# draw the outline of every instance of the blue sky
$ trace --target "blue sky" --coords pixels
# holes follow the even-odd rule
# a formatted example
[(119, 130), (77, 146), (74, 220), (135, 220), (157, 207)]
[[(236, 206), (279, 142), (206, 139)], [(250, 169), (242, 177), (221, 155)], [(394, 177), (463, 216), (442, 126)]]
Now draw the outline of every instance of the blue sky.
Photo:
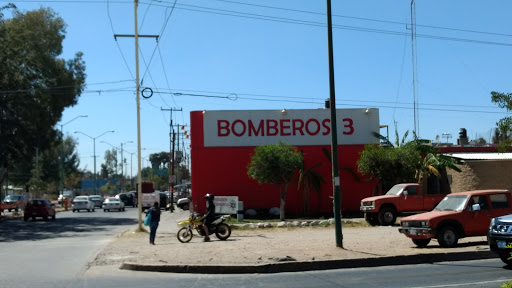
[[(140, 73), (143, 88), (148, 87), (154, 91), (152, 98), (141, 100), (141, 135), (142, 157), (169, 149), (170, 112), (161, 109), (182, 109), (172, 112), (174, 124), (189, 124), (189, 111), (200, 110), (294, 109), (321, 108), (329, 95), (326, 14), (326, 1), (298, 0), (165, 0), (159, 1), (139, 0), (138, 13), (139, 35), (159, 35), (158, 43), (154, 38), (140, 38)], [(426, 139), (455, 142), (460, 128), (466, 128), (470, 139), (482, 137), (488, 141), (496, 122), (507, 114), (490, 101), (490, 91), (510, 93), (512, 36), (512, 20), (509, 16), (512, 6), (511, 1), (437, 0), (415, 0), (416, 37), (414, 44), (416, 57), (413, 65), (411, 32), (411, 2), (407, 0), (375, 0), (341, 1), (332, 0), (336, 96), (337, 108), (379, 107), (381, 125), (389, 125), (391, 134), (396, 123), (400, 135), (414, 129), (413, 90), (413, 67), (415, 72), (419, 136)], [(137, 131), (135, 84), (135, 51), (133, 38), (114, 38), (114, 34), (134, 34), (134, 2), (121, 0), (104, 1), (96, 0), (31, 1), (13, 1), (21, 11), (50, 7), (68, 24), (62, 57), (69, 60), (78, 51), (83, 51), (87, 69), (87, 86), (77, 105), (65, 110), (61, 123), (65, 134), (71, 134), (77, 139), (82, 168), (93, 170), (93, 141), (75, 130), (96, 138), (97, 171), (103, 161), (104, 151), (113, 148), (101, 140), (117, 146), (124, 142), (129, 172), (132, 157), (134, 176), (136, 169), (136, 153)], [(442, 133), (451, 133), (451, 138), (442, 137)], [(72, 120), (81, 114), (89, 117)], [(110, 129), (116, 132), (101, 135)], [(2, 5), (12, 1), (0, 1)]]

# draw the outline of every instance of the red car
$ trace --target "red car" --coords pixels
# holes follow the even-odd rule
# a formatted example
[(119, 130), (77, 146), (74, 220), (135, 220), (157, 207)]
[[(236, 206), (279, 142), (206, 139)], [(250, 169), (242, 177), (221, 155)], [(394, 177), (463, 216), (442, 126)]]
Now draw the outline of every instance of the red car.
[(42, 217), (46, 221), (50, 216), (55, 221), (56, 212), (54, 208), (54, 204), (52, 204), (49, 200), (45, 199), (35, 199), (28, 201), (24, 211), (24, 221), (27, 221), (30, 216), (34, 221), (36, 217)]

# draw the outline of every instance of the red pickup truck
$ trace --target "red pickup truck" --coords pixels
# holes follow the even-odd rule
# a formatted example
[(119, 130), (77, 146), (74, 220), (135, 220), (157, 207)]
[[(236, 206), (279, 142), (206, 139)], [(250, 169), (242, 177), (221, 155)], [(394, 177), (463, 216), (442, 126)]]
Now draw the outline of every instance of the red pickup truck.
[(423, 193), (418, 183), (402, 183), (394, 186), (384, 195), (365, 198), (361, 200), (360, 211), (364, 212), (365, 219), (370, 225), (374, 226), (379, 225), (386, 226), (395, 224), (397, 216), (400, 214), (413, 214), (432, 210), (447, 194), (433, 194)]

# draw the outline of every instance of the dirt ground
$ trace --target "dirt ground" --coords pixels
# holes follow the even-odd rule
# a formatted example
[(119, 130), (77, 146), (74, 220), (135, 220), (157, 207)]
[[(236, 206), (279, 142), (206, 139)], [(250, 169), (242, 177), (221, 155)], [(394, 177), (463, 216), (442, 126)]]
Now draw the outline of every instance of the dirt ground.
[(170, 264), (174, 265), (187, 264), (217, 264), (235, 265), (248, 264), (256, 265), (286, 261), (302, 261), (344, 259), (367, 258), (387, 256), (448, 252), (454, 251), (459, 252), (489, 250), (485, 237), (476, 237), (461, 239), (457, 248), (448, 249), (440, 248), (437, 242), (433, 241), (425, 248), (417, 248), (410, 239), (399, 233), (397, 226), (389, 227), (360, 227), (346, 228), (342, 230), (342, 240), (343, 248), (336, 247), (336, 235), (333, 227), (279, 228), (256, 228), (252, 230), (233, 230), (231, 237), (225, 241), (221, 241), (212, 236), (212, 242), (203, 242), (202, 237), (195, 235), (189, 243), (180, 243), (177, 239), (175, 234), (165, 229), (156, 235), (155, 245), (149, 245), (149, 237), (147, 233), (137, 233), (128, 231), (115, 238), (96, 258), (91, 265), (119, 265), (124, 262), (143, 264)]

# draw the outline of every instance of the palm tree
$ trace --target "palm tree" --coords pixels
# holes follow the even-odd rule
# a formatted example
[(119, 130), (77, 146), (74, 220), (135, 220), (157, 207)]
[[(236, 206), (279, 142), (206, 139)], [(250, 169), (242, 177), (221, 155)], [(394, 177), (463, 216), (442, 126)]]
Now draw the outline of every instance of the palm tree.
[(302, 188), (303, 208), (303, 213), (307, 213), (309, 209), (309, 204), (310, 192), (312, 188), (314, 188), (319, 198), (319, 206), (320, 204), (321, 193), (322, 183), (326, 184), (325, 180), (319, 172), (314, 170), (317, 167), (321, 166), (321, 162), (317, 163), (310, 167), (306, 169), (303, 154), (305, 153), (301, 149), (302, 163), (301, 167), (299, 170), (299, 175), (297, 191)]

